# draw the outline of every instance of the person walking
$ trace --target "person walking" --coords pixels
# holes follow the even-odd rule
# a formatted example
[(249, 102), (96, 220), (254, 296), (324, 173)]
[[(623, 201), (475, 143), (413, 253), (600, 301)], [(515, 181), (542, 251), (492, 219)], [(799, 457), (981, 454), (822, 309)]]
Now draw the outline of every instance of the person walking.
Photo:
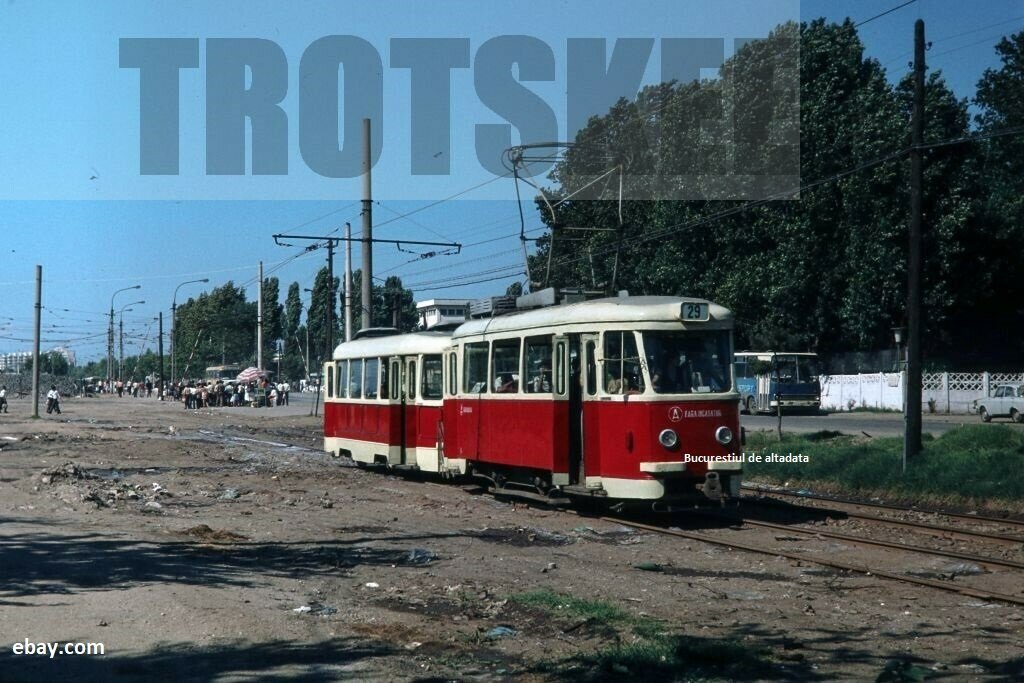
[(7, 390), (5, 385), (0, 388), (0, 412), (4, 413), (8, 413), (8, 404), (6, 396)]
[(61, 415), (60, 404), (60, 395), (55, 385), (51, 385), (51, 389), (47, 394), (47, 405), (46, 412), (49, 414), (55, 412)]

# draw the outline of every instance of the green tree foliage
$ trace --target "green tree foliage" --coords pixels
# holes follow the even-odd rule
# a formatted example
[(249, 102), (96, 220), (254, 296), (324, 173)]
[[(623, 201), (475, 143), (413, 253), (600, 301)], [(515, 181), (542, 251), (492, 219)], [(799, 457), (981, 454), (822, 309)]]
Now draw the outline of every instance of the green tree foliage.
[(304, 359), (305, 347), (305, 329), (301, 324), (303, 305), (301, 297), (301, 288), (298, 282), (293, 282), (289, 287), (284, 307), (283, 329), (284, 355), (282, 362), (282, 375), (286, 378), (298, 379), (306, 375)]
[(256, 341), (257, 307), (255, 302), (247, 302), (244, 289), (229, 282), (178, 306), (177, 316), (175, 352), (178, 377), (202, 377), (206, 367), (223, 363), (254, 364), (256, 359)]
[[(66, 358), (61, 354), (57, 352), (51, 352), (40, 355), (40, 369), (42, 373), (60, 376), (65, 376), (69, 374), (70, 367)], [(22, 367), (21, 373), (25, 374), (32, 374), (33, 368), (33, 359), (28, 357)]]
[(284, 306), (279, 303), (280, 295), (278, 277), (264, 278), (262, 290), (263, 316), (263, 358), (265, 367), (271, 367), (272, 360), (277, 352), (280, 341), (284, 333)]
[[(397, 326), (400, 331), (407, 332), (415, 330), (418, 322), (413, 292), (403, 286), (401, 279), (396, 276), (389, 276), (382, 285), (374, 284), (371, 288), (372, 303), (371, 312), (371, 327), (395, 327), (397, 314)], [(363, 308), (361, 300), (362, 274), (361, 268), (353, 271), (353, 334), (362, 328), (362, 314)]]
[[(974, 227), (974, 238), (965, 249), (965, 271), (971, 271), (972, 279), (962, 279), (957, 282), (974, 282), (986, 295), (975, 300), (969, 316), (957, 316), (957, 328), (969, 341), (969, 346), (980, 353), (997, 348), (1016, 361), (1024, 354), (1024, 331), (1019, 323), (1024, 317), (1024, 280), (1020, 275), (1020, 252), (1024, 239), (1024, 135), (1019, 130), (1014, 134), (999, 134), (1024, 127), (1024, 30), (999, 41), (995, 48), (1001, 62), (1000, 68), (987, 70), (978, 83), (975, 102), (981, 112), (975, 117), (980, 133), (994, 136), (982, 142), (979, 151), (979, 176), (987, 191), (978, 198), (980, 219)], [(1015, 325), (977, 325), (976, 321), (983, 318), (991, 321), (1011, 318)]]
[[(310, 336), (310, 353), (312, 357), (310, 364), (317, 366), (331, 357), (334, 348), (329, 348), (326, 321), (326, 317), (329, 305), (332, 312), (333, 330), (333, 344), (337, 344), (340, 339), (341, 325), (338, 314), (337, 296), (332, 296), (328, 288), (329, 280), (327, 266), (319, 270), (315, 278), (307, 320)], [(333, 279), (333, 290), (335, 294), (340, 291), (340, 278), (336, 276)]]
[[(738, 346), (837, 351), (891, 348), (891, 328), (904, 322), (909, 213), (909, 122), (912, 88), (908, 78), (893, 87), (878, 61), (867, 58), (853, 23), (816, 22), (780, 25), (766, 40), (750, 44), (728, 60), (717, 80), (646, 87), (634, 101), (619, 100), (605, 116), (592, 118), (566, 156), (551, 172), (553, 198), (566, 197), (616, 163), (626, 167), (626, 197), (620, 212), (617, 183), (595, 184), (594, 190), (564, 202), (552, 211), (548, 202), (538, 200), (537, 207), (549, 229), (530, 261), (532, 286), (579, 286), (635, 293), (702, 296), (726, 305), (736, 313)], [(979, 324), (991, 325), (997, 274), (977, 276), (977, 262), (1007, 265), (1019, 251), (1024, 225), (1020, 181), (1024, 168), (1023, 136), (993, 139), (980, 163), (977, 144), (931, 147), (925, 155), (926, 353), (934, 357), (958, 348)], [(745, 147), (739, 133), (732, 154), (694, 154), (729, 132), (721, 127), (737, 120), (736, 131), (773, 117), (783, 142), (790, 131), (793, 93), (772, 88), (775, 56), (795, 49), (799, 33), (799, 156), (803, 190), (791, 199), (770, 202), (638, 199), (686, 194), (667, 184), (688, 173), (702, 177), (704, 196), (715, 196), (716, 185), (729, 171), (762, 173), (781, 164), (795, 147), (763, 145), (764, 149)], [(979, 123), (984, 130), (1024, 124), (1024, 38), (1019, 34), (998, 44), (1004, 68), (986, 73), (978, 89)], [(969, 135), (967, 102), (956, 98), (938, 73), (932, 72), (926, 82), (926, 144)], [(605, 231), (583, 233), (584, 241), (568, 243), (563, 226), (595, 227)], [(979, 247), (976, 231), (988, 212), (993, 244)], [(1005, 171), (992, 189), (980, 181), (994, 165)], [(1019, 308), (1023, 285), (1017, 283), (1013, 300)], [(740, 198), (751, 186), (728, 186)], [(759, 98), (732, 93), (773, 93)]]

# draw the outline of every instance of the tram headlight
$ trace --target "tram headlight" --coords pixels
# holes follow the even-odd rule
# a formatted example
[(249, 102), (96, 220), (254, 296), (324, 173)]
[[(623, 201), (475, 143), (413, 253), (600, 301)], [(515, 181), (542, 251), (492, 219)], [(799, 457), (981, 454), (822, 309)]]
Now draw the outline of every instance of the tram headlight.
[(678, 443), (678, 436), (674, 430), (670, 429), (665, 429), (660, 432), (658, 438), (659, 442), (667, 449), (671, 449), (676, 447)]
[(720, 426), (715, 433), (715, 437), (718, 442), (723, 445), (729, 445), (733, 440), (733, 433), (727, 426)]

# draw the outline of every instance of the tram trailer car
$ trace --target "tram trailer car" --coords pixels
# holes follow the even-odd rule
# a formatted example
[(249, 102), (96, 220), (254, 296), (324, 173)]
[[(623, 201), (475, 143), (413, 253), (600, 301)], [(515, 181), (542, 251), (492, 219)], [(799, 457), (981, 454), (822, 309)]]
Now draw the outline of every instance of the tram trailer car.
[(738, 500), (741, 479), (739, 411), (732, 370), (732, 313), (706, 300), (670, 297), (616, 297), (550, 307), (466, 322), (451, 333), (418, 333), (355, 341), (339, 345), (326, 369), (325, 450), (351, 456), (358, 464), (435, 472), (448, 477), (483, 477), (496, 491), (555, 502), (584, 498), (615, 503), (669, 507)]

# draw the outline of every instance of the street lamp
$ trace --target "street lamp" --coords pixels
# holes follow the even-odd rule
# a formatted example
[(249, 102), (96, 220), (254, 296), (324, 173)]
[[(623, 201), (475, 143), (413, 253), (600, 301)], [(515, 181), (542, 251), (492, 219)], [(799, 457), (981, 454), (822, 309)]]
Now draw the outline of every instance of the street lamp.
[(896, 358), (896, 370), (898, 373), (901, 369), (901, 353), (900, 349), (904, 332), (904, 327), (893, 327), (892, 330), (895, 346)]
[(144, 301), (137, 301), (123, 306), (119, 313), (119, 359), (118, 364), (117, 379), (121, 380), (123, 360), (123, 314), (126, 310), (130, 311), (134, 310), (128, 307), (131, 306), (147, 303)]
[(109, 317), (108, 338), (107, 375), (107, 383), (108, 389), (113, 376), (112, 370), (113, 362), (114, 332), (114, 299), (118, 293), (126, 291), (140, 289), (142, 285), (136, 285), (116, 290), (112, 295), (111, 300)]
[[(909, 430), (907, 422), (907, 396), (908, 388), (907, 384), (908, 376), (901, 374), (900, 383), (902, 387), (902, 410), (904, 422), (904, 444), (901, 463), (902, 467), (902, 473), (906, 475), (908, 448)], [(902, 327), (892, 327), (894, 341), (896, 348), (896, 356), (897, 372), (901, 373), (901, 344), (903, 340), (903, 335), (906, 330)]]
[(181, 287), (188, 284), (201, 283), (209, 283), (209, 278), (193, 280), (180, 283), (176, 288), (172, 300), (171, 339), (170, 337), (171, 357), (171, 367), (172, 383), (176, 381), (175, 359), (176, 345), (175, 341), (176, 331), (176, 295)]

